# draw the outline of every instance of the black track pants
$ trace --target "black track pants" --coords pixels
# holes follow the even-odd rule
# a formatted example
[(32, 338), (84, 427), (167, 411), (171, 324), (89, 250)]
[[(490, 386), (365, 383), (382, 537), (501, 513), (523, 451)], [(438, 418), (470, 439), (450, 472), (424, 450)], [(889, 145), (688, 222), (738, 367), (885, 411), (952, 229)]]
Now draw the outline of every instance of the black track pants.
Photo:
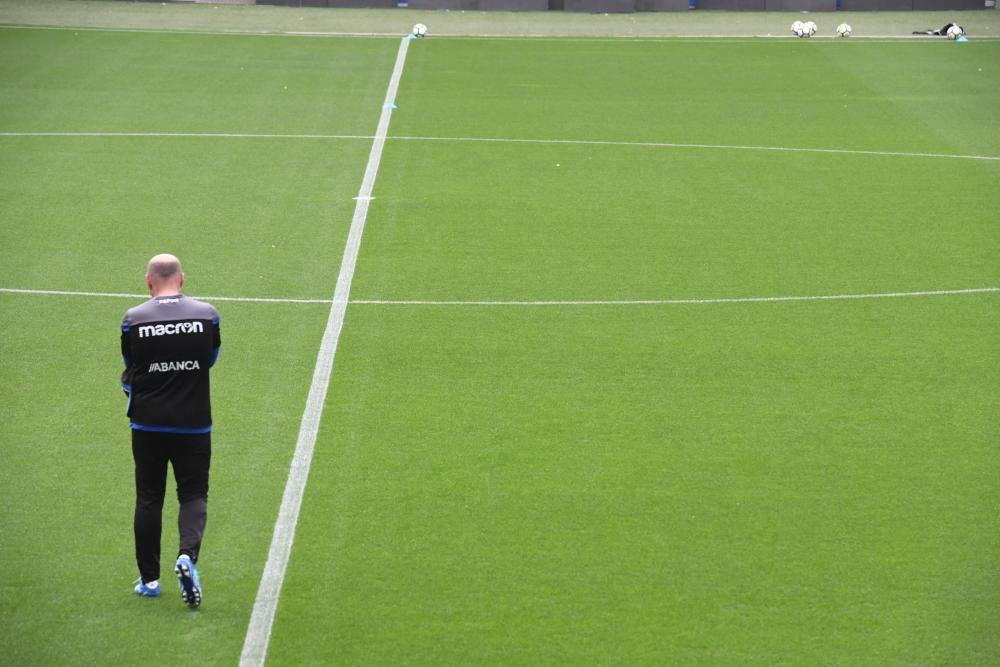
[(207, 502), (211, 453), (211, 434), (175, 434), (132, 430), (132, 447), (135, 466), (136, 501), (134, 519), (136, 558), (141, 577), (144, 582), (160, 579), (162, 510), (165, 496), (168, 464), (172, 465), (180, 506), (178, 519), (179, 537), (178, 554), (187, 554), (197, 563), (207, 518)]

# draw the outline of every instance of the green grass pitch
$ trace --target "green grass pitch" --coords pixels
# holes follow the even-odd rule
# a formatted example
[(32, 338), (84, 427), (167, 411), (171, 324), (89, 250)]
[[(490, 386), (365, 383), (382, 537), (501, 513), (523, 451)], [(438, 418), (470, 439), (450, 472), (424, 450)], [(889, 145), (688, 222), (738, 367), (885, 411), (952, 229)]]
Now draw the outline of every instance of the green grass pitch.
[[(411, 43), (374, 192), (336, 363), (268, 654), (269, 664), (984, 665), (1000, 663), (1000, 536), (996, 447), (1000, 437), (1000, 327), (997, 292), (823, 301), (514, 305), (486, 302), (695, 300), (1000, 288), (1000, 133), (1000, 41), (632, 40), (434, 38)], [(155, 252), (174, 251), (185, 261), (191, 295), (330, 299), (399, 39), (0, 28), (0, 289), (141, 293), (143, 263)], [(213, 378), (216, 420), (210, 513), (202, 564), (206, 604), (192, 614), (172, 591), (157, 601), (132, 596), (132, 470), (116, 346), (120, 316), (137, 298), (0, 293), (0, 503), (0, 651), (6, 664), (172, 664), (191, 655), (210, 665), (237, 663), (267, 554), (329, 308), (327, 304), (218, 301), (225, 345)], [(168, 493), (163, 559), (172, 560), (174, 511)]]

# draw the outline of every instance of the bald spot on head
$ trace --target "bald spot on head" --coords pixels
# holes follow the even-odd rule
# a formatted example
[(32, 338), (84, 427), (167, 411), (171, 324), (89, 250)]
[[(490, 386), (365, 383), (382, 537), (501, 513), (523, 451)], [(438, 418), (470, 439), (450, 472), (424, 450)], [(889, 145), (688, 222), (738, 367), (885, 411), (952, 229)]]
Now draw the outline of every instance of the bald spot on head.
[(150, 259), (147, 267), (146, 278), (149, 289), (154, 296), (170, 293), (179, 293), (184, 281), (184, 275), (180, 261), (176, 256), (169, 254), (158, 254)]

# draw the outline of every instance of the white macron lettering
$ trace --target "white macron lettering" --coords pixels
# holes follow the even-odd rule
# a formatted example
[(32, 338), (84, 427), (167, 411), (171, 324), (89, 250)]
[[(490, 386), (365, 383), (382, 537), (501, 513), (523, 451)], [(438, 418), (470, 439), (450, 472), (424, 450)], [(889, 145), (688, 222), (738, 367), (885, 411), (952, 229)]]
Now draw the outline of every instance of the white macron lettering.
[(180, 361), (158, 362), (151, 363), (147, 372), (166, 372), (183, 371), (200, 370), (200, 363), (196, 360), (184, 360)]
[(167, 335), (194, 333), (202, 333), (204, 330), (202, 321), (193, 321), (189, 322), (181, 322), (151, 325), (142, 325), (138, 327), (139, 338), (151, 337)]

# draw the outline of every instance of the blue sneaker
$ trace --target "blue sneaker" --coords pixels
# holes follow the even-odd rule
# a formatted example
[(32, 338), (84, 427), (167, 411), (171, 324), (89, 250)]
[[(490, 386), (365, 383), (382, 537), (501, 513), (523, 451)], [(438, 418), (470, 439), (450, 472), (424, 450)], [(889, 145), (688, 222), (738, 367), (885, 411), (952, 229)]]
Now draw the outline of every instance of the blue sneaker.
[(134, 590), (137, 595), (144, 597), (159, 597), (161, 590), (158, 581), (145, 583), (140, 578), (136, 583)]
[(176, 560), (175, 571), (178, 578), (181, 592), (181, 596), (186, 605), (191, 608), (196, 608), (201, 604), (202, 598), (202, 593), (199, 576), (194, 564), (188, 555), (182, 555)]

